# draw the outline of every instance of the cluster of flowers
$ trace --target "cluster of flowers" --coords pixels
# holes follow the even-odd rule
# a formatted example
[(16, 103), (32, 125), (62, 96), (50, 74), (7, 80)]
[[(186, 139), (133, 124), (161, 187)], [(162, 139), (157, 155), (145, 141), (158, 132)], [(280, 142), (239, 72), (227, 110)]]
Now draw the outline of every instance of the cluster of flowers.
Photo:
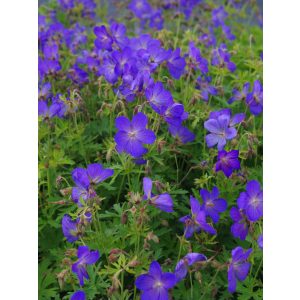
[(262, 85), (259, 80), (256, 80), (253, 85), (253, 87), (252, 91), (248, 91), (250, 90), (250, 84), (251, 83), (247, 82), (243, 85), (242, 91), (236, 90), (238, 89), (233, 89), (232, 93), (233, 95), (228, 101), (229, 105), (230, 104), (236, 101), (240, 101), (244, 100), (248, 106), (250, 111), (253, 115), (258, 115), (262, 113), (263, 107), (263, 89)]
[[(174, 287), (177, 283), (185, 278), (189, 267), (198, 262), (202, 262), (207, 260), (205, 255), (198, 253), (187, 253), (177, 264), (173, 273), (163, 273), (158, 261), (153, 261), (150, 265), (148, 273), (140, 275), (135, 282), (136, 287), (142, 291), (141, 299), (156, 299), (169, 300), (168, 290)], [(190, 196), (191, 214), (180, 218), (180, 222), (185, 223), (184, 237), (191, 238), (194, 233), (202, 230), (210, 234), (216, 234), (216, 230), (207, 222), (207, 217), (210, 217), (213, 223), (217, 223), (220, 217), (219, 214), (227, 209), (227, 203), (225, 199), (219, 198), (219, 191), (217, 187), (213, 187), (211, 192), (204, 189), (200, 190), (200, 194), (203, 200), (202, 206), (195, 197)], [(262, 209), (263, 205), (262, 198), (262, 193), (258, 182), (253, 180), (248, 182), (246, 188), (246, 192), (242, 192), (237, 200), (239, 209), (233, 207), (230, 212), (232, 219), (236, 222), (232, 226), (232, 232), (233, 236), (243, 238), (239, 235), (244, 233), (243, 240), (247, 236), (248, 229), (244, 227), (244, 216), (245, 214), (250, 222), (257, 221), (262, 215)], [(232, 294), (236, 289), (237, 281), (244, 281), (248, 274), (251, 264), (247, 261), (253, 249), (244, 250), (242, 247), (236, 247), (232, 252), (232, 258), (228, 265), (228, 289)], [(154, 205), (165, 211), (170, 212), (171, 204), (171, 200), (169, 197), (165, 199), (160, 199), (159, 203), (154, 203)], [(152, 182), (148, 178), (144, 178), (144, 191), (150, 195)], [(262, 235), (260, 235), (257, 242), (260, 248), (262, 248)]]
[[(185, 278), (189, 267), (198, 262), (206, 261), (208, 259), (203, 254), (197, 253), (189, 253), (177, 263), (174, 273), (167, 272), (163, 272), (158, 262), (154, 260), (150, 265), (149, 270), (147, 274), (142, 274), (136, 279), (135, 284), (138, 289), (142, 291), (141, 298), (143, 300), (154, 299), (167, 300), (169, 299), (168, 290), (172, 288), (180, 281)], [(236, 290), (237, 280), (241, 281), (245, 280), (249, 271), (251, 265), (247, 260), (251, 253), (252, 249), (245, 250), (241, 247), (237, 247), (232, 250), (232, 258), (228, 266), (228, 280), (229, 284), (228, 288), (230, 292), (234, 292)]]
[[(113, 23), (108, 30), (105, 26), (95, 27), (94, 32), (97, 37), (95, 41), (95, 46), (102, 54), (102, 63), (96, 71), (97, 75), (102, 75), (111, 85), (119, 84), (114, 90), (117, 95), (129, 102), (133, 101), (137, 98), (145, 97), (146, 101), (155, 112), (160, 115), (167, 124), (170, 132), (174, 137), (178, 137), (184, 143), (194, 140), (194, 134), (189, 131), (186, 127), (182, 126), (182, 122), (188, 118), (188, 114), (184, 109), (183, 105), (174, 101), (171, 93), (165, 89), (163, 83), (159, 81), (155, 82), (152, 76), (159, 66), (165, 63), (170, 73), (175, 79), (179, 79), (184, 72), (186, 64), (184, 58), (180, 56), (180, 49), (172, 50), (165, 50), (161, 45), (160, 41), (152, 38), (149, 34), (143, 34), (138, 37), (129, 39), (126, 35), (126, 27), (122, 24)], [(140, 113), (132, 118), (131, 127), (129, 120), (125, 117), (120, 117), (116, 119), (116, 126), (119, 132), (115, 138), (119, 148), (135, 157), (141, 156), (144, 152), (142, 150), (135, 153), (123, 146), (120, 138), (125, 136), (124, 131), (135, 141), (136, 135), (132, 134), (137, 123), (135, 118), (146, 120), (146, 116), (142, 117)], [(146, 137), (144, 143), (149, 144), (154, 143), (153, 134)], [(127, 147), (131, 148), (131, 142)]]
[[(95, 163), (87, 166), (87, 169), (81, 168), (77, 168), (73, 170), (72, 175), (73, 181), (75, 182), (76, 186), (72, 188), (72, 193), (71, 195), (74, 202), (80, 207), (85, 206), (86, 202), (97, 197), (95, 187), (100, 183), (113, 175), (114, 171), (111, 169), (105, 169), (100, 163)], [(62, 220), (62, 231), (68, 242), (73, 243), (82, 237), (86, 228), (92, 221), (92, 214), (87, 206), (87, 211), (81, 213), (76, 220), (72, 220), (71, 215), (65, 214)], [(92, 251), (86, 246), (79, 246), (77, 252), (78, 260), (72, 264), (71, 271), (77, 275), (81, 288), (84, 284), (84, 278), (89, 280), (89, 276), (85, 266), (96, 263), (100, 257), (100, 254), (98, 250)], [(71, 300), (84, 300), (86, 299), (84, 291), (79, 290), (72, 295)]]
[[(132, 0), (128, 6), (130, 10), (140, 21), (139, 27), (144, 28), (147, 24), (151, 28), (162, 29), (164, 26), (164, 20), (163, 13), (162, 9), (156, 9), (152, 7), (150, 3), (146, 0)], [(183, 13), (188, 21), (189, 17), (190, 18), (194, 8), (197, 5), (202, 1), (200, 0), (163, 0), (163, 9), (168, 10), (175, 10), (175, 14)]]
[(97, 5), (96, 4), (93, 0), (58, 0), (58, 2), (63, 10), (69, 14), (72, 14), (72, 10), (77, 12), (79, 11), (82, 18), (88, 18), (92, 19), (95, 18), (95, 9)]
[[(198, 262), (202, 262), (207, 260), (205, 255), (198, 253), (187, 253), (177, 264), (173, 273), (163, 273), (158, 262), (154, 261), (150, 264), (149, 272), (138, 277), (135, 283), (136, 287), (142, 291), (142, 299), (168, 299), (168, 289), (172, 288), (179, 282), (185, 278), (189, 267)], [(219, 198), (219, 191), (217, 187), (213, 187), (211, 192), (205, 189), (200, 189), (200, 194), (203, 201), (202, 206), (195, 197), (190, 196), (191, 214), (180, 218), (180, 222), (185, 223), (184, 237), (191, 238), (194, 233), (202, 230), (211, 234), (216, 234), (216, 230), (207, 222), (207, 217), (210, 217), (213, 223), (217, 223), (220, 217), (219, 214), (225, 211), (227, 207), (227, 203), (225, 199)], [(232, 218), (235, 222), (232, 226), (232, 233), (234, 237), (245, 239), (248, 231), (245, 221), (246, 216), (249, 222), (257, 221), (262, 215), (262, 193), (258, 182), (253, 180), (247, 183), (246, 192), (242, 192), (237, 200), (239, 209), (234, 207), (230, 211)], [(97, 196), (94, 187), (101, 182), (113, 175), (113, 170), (109, 169), (105, 169), (99, 164), (90, 164), (87, 169), (77, 168), (72, 171), (72, 177), (77, 186), (72, 189), (72, 199), (79, 206), (84, 205), (88, 200)], [(232, 252), (232, 259), (228, 266), (228, 288), (230, 292), (234, 292), (236, 288), (237, 280), (243, 281), (247, 276), (251, 265), (247, 260), (251, 253), (252, 249), (245, 251), (240, 247), (236, 247)], [(74, 220), (68, 215), (63, 216), (62, 227), (64, 235), (68, 241), (72, 243), (79, 239), (84, 232), (85, 227), (91, 222), (92, 216), (91, 212), (86, 212)], [(90, 251), (87, 246), (79, 246), (77, 253), (78, 259), (72, 266), (72, 270), (78, 277), (80, 286), (84, 286), (84, 278), (90, 279), (86, 269), (86, 265), (96, 263), (100, 256), (99, 251)], [(142, 199), (149, 204), (165, 212), (173, 212), (173, 201), (171, 197), (167, 192), (159, 195), (153, 195), (152, 190), (153, 181), (146, 176), (143, 180), (143, 185), (144, 195)], [(74, 300), (85, 299), (85, 293), (80, 290), (75, 293), (71, 299)], [(262, 234), (258, 240), (258, 244), (262, 249)]]

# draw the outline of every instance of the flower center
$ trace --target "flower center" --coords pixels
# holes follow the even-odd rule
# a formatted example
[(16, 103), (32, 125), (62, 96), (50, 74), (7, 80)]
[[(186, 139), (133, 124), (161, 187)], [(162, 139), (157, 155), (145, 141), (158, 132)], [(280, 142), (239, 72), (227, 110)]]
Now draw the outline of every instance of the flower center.
[(136, 137), (137, 133), (137, 131), (130, 131), (129, 133), (128, 131), (128, 136), (130, 139), (134, 139)]
[(227, 157), (223, 157), (222, 156), (221, 161), (223, 164), (228, 164), (228, 160)]
[(155, 286), (153, 287), (157, 288), (161, 288), (163, 285), (164, 284), (160, 281), (156, 281)]
[(218, 133), (219, 136), (225, 138), (226, 134), (225, 133), (225, 129)]
[(260, 201), (257, 197), (253, 197), (250, 202), (252, 206), (253, 205), (255, 207), (257, 207), (259, 205)]
[(206, 206), (209, 207), (214, 207), (214, 202), (213, 204), (212, 200), (209, 199), (206, 203)]

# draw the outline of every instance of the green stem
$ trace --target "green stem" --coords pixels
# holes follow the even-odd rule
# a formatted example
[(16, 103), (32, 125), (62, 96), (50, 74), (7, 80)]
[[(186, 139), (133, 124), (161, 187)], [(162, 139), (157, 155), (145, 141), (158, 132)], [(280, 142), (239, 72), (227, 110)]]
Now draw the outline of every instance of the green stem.
[(176, 170), (176, 184), (178, 184), (179, 176), (179, 170), (178, 165), (177, 156), (175, 153), (174, 158), (175, 156)]
[(122, 179), (118, 194), (117, 201), (117, 203), (119, 203), (120, 193), (121, 195), (121, 190), (122, 190), (125, 178), (125, 176), (122, 176)]
[(193, 285), (192, 274), (193, 273), (189, 272), (189, 275), (191, 287), (191, 300), (193, 299)]
[[(220, 270), (218, 269), (211, 281), (209, 285), (208, 286), (207, 290), (210, 290), (210, 288), (218, 274)], [(205, 290), (200, 299), (200, 300), (204, 299), (205, 294), (206, 296), (206, 292)]]
[(260, 270), (263, 260), (263, 258), (262, 258), (259, 265), (254, 277), (255, 280)]
[(179, 251), (177, 259), (177, 264), (179, 262), (181, 255), (183, 244), (183, 242), (185, 234), (186, 230), (180, 239), (180, 244)]
[(174, 48), (175, 50), (177, 45), (179, 33), (180, 30), (181, 18), (182, 17), (178, 16), (177, 27), (176, 31), (176, 35), (174, 43)]

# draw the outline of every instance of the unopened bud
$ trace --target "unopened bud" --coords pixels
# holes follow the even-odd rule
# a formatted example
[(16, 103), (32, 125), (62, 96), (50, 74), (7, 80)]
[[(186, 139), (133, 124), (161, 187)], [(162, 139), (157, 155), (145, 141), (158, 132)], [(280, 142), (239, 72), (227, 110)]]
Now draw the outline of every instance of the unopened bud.
[(137, 210), (135, 206), (133, 206), (130, 210), (133, 215), (135, 214)]
[(201, 284), (202, 282), (202, 276), (200, 272), (195, 272), (195, 276), (194, 274), (196, 280)]
[(159, 243), (159, 239), (153, 232), (149, 232), (146, 237), (146, 238), (149, 242), (151, 240), (156, 243)]
[(141, 202), (141, 198), (139, 193), (130, 193), (130, 201), (135, 204), (137, 204)]
[(168, 221), (166, 220), (162, 220), (161, 223), (163, 226), (168, 227), (169, 225)]
[(136, 260), (133, 260), (129, 262), (128, 265), (130, 267), (135, 267), (141, 264), (140, 263), (140, 262)]
[(126, 212), (124, 212), (121, 217), (121, 224), (126, 224), (128, 220), (128, 216)]
[(66, 258), (65, 257), (62, 261), (62, 265), (65, 266), (71, 267), (72, 263), (73, 264), (71, 260), (72, 259)]
[(164, 140), (160, 141), (159, 141), (157, 145), (157, 150), (159, 154), (161, 153), (166, 143), (166, 141), (162, 141)]
[(154, 182), (156, 189), (159, 191), (157, 192), (161, 192), (165, 187), (166, 186), (162, 183), (158, 181), (156, 181)]
[(69, 248), (71, 249), (67, 249), (65, 252), (65, 255), (68, 257), (73, 257), (77, 255), (77, 250), (73, 248)]
[(59, 175), (56, 179), (56, 186), (59, 187), (61, 185), (63, 178), (60, 176)]
[(150, 250), (150, 245), (146, 240), (145, 238), (143, 248), (146, 250)]
[(238, 143), (238, 139), (233, 139), (231, 142), (233, 147), (235, 147)]
[(111, 161), (111, 159), (114, 148), (110, 148), (112, 149), (108, 149), (106, 156), (106, 160), (109, 162)]
[(64, 284), (66, 281), (66, 279), (68, 275), (68, 269), (66, 269), (62, 271), (58, 274), (57, 275), (58, 282), (61, 289), (63, 289), (64, 285)]
[(62, 195), (63, 196), (67, 196), (71, 195), (72, 191), (72, 188), (71, 187), (67, 187), (69, 188), (61, 189), (60, 192)]

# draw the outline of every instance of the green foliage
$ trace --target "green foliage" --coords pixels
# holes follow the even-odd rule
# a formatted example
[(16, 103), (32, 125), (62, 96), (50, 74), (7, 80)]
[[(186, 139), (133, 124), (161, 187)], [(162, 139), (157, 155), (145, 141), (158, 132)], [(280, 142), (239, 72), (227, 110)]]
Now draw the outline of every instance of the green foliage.
[[(178, 80), (169, 80), (169, 73), (164, 69), (160, 69), (154, 74), (155, 80), (160, 80), (170, 90), (175, 101), (183, 104), (190, 117), (185, 124), (196, 136), (194, 142), (183, 144), (169, 134), (166, 126), (149, 106), (143, 109), (148, 117), (148, 127), (156, 132), (156, 142), (148, 148), (146, 165), (137, 165), (129, 155), (116, 153), (114, 138), (116, 131), (114, 120), (119, 115), (132, 116), (137, 106), (142, 104), (143, 98), (130, 103), (116, 99), (111, 86), (103, 78), (99, 79), (90, 74), (90, 83), (78, 90), (68, 78), (51, 82), (56, 92), (61, 92), (65, 98), (70, 87), (71, 103), (76, 91), (81, 99), (78, 109), (65, 118), (39, 119), (39, 299), (69, 299), (70, 295), (78, 289), (78, 282), (69, 265), (77, 259), (68, 252), (84, 243), (92, 249), (98, 249), (102, 256), (97, 264), (88, 268), (90, 278), (83, 287), (88, 299), (139, 300), (139, 292), (135, 289), (134, 281), (137, 276), (146, 272), (152, 260), (158, 260), (165, 271), (173, 272), (178, 260), (191, 251), (205, 254), (209, 258), (209, 262), (192, 269), (185, 280), (179, 283), (171, 292), (173, 300), (237, 299), (241, 300), (262, 299), (262, 252), (257, 245), (257, 239), (262, 230), (262, 220), (252, 226), (246, 242), (233, 238), (230, 232), (232, 222), (228, 210), (236, 204), (236, 200), (248, 180), (255, 179), (262, 183), (262, 116), (254, 117), (242, 101), (235, 102), (230, 107), (234, 113), (245, 112), (247, 117), (243, 125), (238, 127), (238, 135), (225, 149), (240, 149), (242, 177), (235, 174), (229, 180), (222, 173), (214, 171), (217, 153), (215, 148), (208, 149), (205, 142), (206, 130), (202, 127), (210, 112), (227, 107), (234, 87), (241, 88), (246, 81), (262, 80), (262, 63), (259, 57), (262, 47), (262, 31), (258, 26), (245, 23), (249, 18), (243, 9), (240, 14), (241, 22), (232, 16), (229, 23), (236, 31), (237, 39), (229, 48), (238, 70), (233, 74), (226, 69), (210, 67), (210, 74), (219, 92), (218, 96), (210, 96), (208, 104), (201, 100), (195, 82), (199, 74), (193, 73), (184, 75)], [(189, 196), (192, 195), (202, 201), (199, 195), (199, 188), (211, 189), (214, 185), (218, 187), (222, 198), (227, 199), (228, 209), (221, 216), (219, 223), (215, 227), (219, 235), (212, 236), (202, 232), (187, 240), (183, 238), (183, 224), (178, 222), (179, 218), (190, 213)], [(74, 184), (71, 177), (72, 170), (76, 167), (84, 167), (96, 161), (114, 170), (114, 175), (95, 190), (101, 199), (97, 202), (78, 208), (71, 200), (70, 189)], [(186, 52), (190, 41), (198, 42), (198, 37), (202, 32), (195, 18), (187, 21), (181, 14), (176, 22), (167, 22), (166, 28), (160, 31), (151, 31), (153, 36), (160, 39), (166, 48), (176, 45), (181, 48), (182, 53)], [(238, 283), (237, 292), (232, 296), (227, 290), (227, 263), (232, 249), (238, 245), (247, 248), (253, 247), (252, 266), (247, 280)], [(66, 242), (61, 231), (61, 221), (64, 214), (70, 214), (75, 219), (79, 212), (92, 211), (94, 221), (87, 227), (83, 238), (72, 244)], [(142, 178), (147, 176), (158, 183), (156, 193), (170, 193), (174, 203), (174, 213), (168, 214), (148, 205), (142, 200)], [(63, 70), (68, 70), (75, 60), (71, 53), (61, 51)], [(64, 25), (69, 26), (68, 15), (58, 9), (57, 17)], [(47, 14), (49, 8), (57, 8), (56, 4), (40, 6), (40, 13)], [(204, 57), (209, 58), (211, 49), (198, 45)], [(201, 10), (201, 18), (210, 19), (210, 11)], [(128, 33), (133, 36), (133, 21), (128, 21)], [(89, 31), (88, 38), (92, 49), (94, 35)], [(98, 8), (101, 16), (105, 16), (106, 4), (102, 11)], [(170, 20), (170, 11), (165, 11), (165, 18)], [(234, 16), (236, 12), (227, 6), (229, 13)], [(218, 7), (213, 1), (206, 1), (213, 7)], [(218, 39), (223, 40), (222, 33), (218, 33)]]

